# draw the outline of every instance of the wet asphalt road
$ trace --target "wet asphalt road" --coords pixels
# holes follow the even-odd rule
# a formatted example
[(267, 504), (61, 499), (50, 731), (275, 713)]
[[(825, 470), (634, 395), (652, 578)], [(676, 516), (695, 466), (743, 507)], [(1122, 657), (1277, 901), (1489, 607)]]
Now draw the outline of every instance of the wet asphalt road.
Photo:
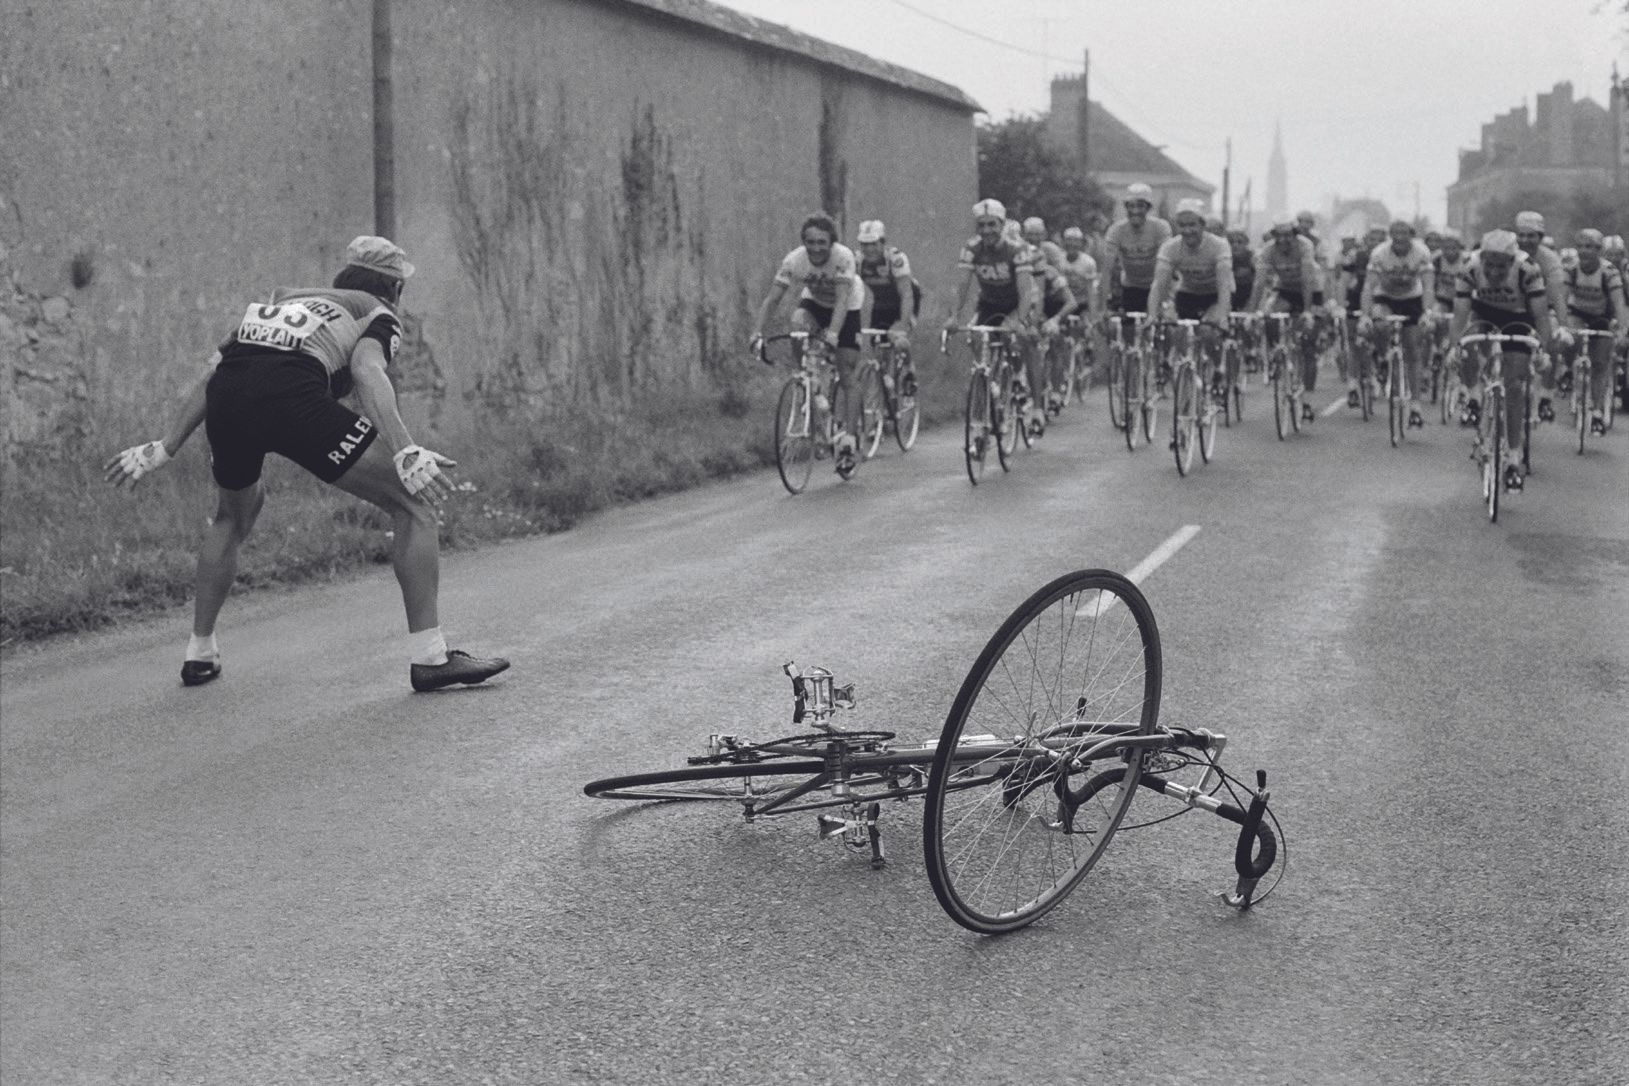
[[(234, 600), (222, 629), (226, 677), (194, 691), (175, 681), (186, 616), (16, 654), (4, 664), (0, 1077), (7, 1083), (681, 1083), (850, 1082), (1629, 1083), (1629, 425), (1577, 458), (1559, 431), (1541, 433), (1534, 480), (1489, 526), (1461, 432), (1435, 425), (1403, 450), (1343, 412), (1280, 444), (1255, 390), (1244, 428), (1222, 432), (1218, 461), (1181, 480), (1163, 448), (1125, 452), (1096, 398), (976, 490), (962, 474), (956, 433), (927, 433), (908, 456), (889, 448), (847, 485), (824, 473), (793, 499), (770, 472), (599, 516), (572, 533), (448, 557), (442, 607), (453, 644), (510, 655), (516, 667), (488, 687), (424, 697), (408, 693), (395, 585), (385, 569), (349, 584)], [(891, 865), (877, 872), (799, 815), (747, 825), (725, 808), (620, 805), (581, 796), (590, 778), (678, 765), (714, 730), (764, 738), (789, 730), (783, 659), (831, 667), (861, 695), (852, 723), (932, 739), (983, 640), (1031, 589), (1074, 567), (1130, 568), (1186, 524), (1200, 531), (1144, 582), (1165, 642), (1164, 719), (1226, 731), (1232, 770), (1266, 769), (1288, 844), (1288, 878), (1260, 908), (1239, 915), (1213, 898), (1232, 882), (1230, 829), (1203, 813), (1120, 836), (1088, 882), (1032, 929), (994, 940), (965, 933), (939, 911), (923, 871), (917, 808), (887, 810)]]

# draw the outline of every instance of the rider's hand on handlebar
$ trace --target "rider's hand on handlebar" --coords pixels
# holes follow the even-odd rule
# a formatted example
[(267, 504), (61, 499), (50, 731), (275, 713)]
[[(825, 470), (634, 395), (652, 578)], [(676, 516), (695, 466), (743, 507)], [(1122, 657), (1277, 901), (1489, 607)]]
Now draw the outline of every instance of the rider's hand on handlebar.
[(838, 331), (828, 328), (821, 331), (820, 338), (830, 347), (834, 347), (838, 346), (839, 336)]

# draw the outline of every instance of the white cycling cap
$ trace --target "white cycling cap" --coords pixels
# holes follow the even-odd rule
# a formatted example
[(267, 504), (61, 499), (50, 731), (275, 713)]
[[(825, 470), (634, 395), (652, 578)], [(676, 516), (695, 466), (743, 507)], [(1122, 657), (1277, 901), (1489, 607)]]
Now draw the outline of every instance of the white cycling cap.
[(885, 239), (885, 224), (879, 220), (868, 220), (862, 222), (858, 228), (857, 239), (860, 243), (880, 242)]
[(346, 264), (379, 272), (386, 275), (405, 280), (414, 273), (414, 266), (406, 260), (404, 251), (389, 239), (378, 236), (358, 236), (349, 243), (345, 256)]
[(1072, 226), (1064, 230), (1062, 236), (1064, 240), (1084, 240), (1085, 236), (1081, 228)]
[(1174, 217), (1179, 217), (1183, 215), (1192, 215), (1204, 220), (1206, 216), (1206, 208), (1204, 202), (1196, 198), (1184, 198), (1177, 203)]
[(998, 200), (987, 198), (981, 200), (974, 205), (972, 211), (974, 218), (978, 220), (992, 218), (1005, 221), (1007, 216), (1005, 206)]
[(1515, 226), (1517, 231), (1533, 231), (1542, 233), (1546, 227), (1543, 215), (1535, 211), (1522, 211), (1515, 216)]
[(1128, 186), (1123, 202), (1128, 203), (1138, 200), (1153, 204), (1153, 192), (1150, 186), (1141, 182), (1136, 182)]
[(1517, 238), (1514, 232), (1507, 230), (1497, 229), (1485, 233), (1481, 240), (1481, 250), (1485, 253), (1490, 253), (1514, 256), (1519, 250)]

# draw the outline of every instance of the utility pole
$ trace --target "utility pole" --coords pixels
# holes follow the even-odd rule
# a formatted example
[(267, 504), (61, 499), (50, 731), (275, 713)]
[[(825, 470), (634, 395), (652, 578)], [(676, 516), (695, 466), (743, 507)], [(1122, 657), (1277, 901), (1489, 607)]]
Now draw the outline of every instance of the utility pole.
[(1225, 229), (1229, 224), (1230, 175), (1231, 165), (1231, 136), (1225, 140), (1226, 156), (1222, 177), (1221, 210), (1221, 217)]
[(373, 87), (372, 106), (374, 197), (374, 232), (396, 241), (394, 175), (392, 55), (390, 0), (372, 0), (372, 65)]
[(1090, 136), (1089, 49), (1083, 51), (1083, 69), (1081, 79), (1081, 94), (1077, 117), (1077, 135), (1081, 170), (1083, 174), (1090, 174)]

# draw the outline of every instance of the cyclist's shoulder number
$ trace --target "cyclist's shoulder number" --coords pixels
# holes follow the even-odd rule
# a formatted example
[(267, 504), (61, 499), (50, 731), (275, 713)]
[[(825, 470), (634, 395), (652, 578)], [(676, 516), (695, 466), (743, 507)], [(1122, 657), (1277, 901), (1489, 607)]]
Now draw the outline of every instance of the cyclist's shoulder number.
[(294, 300), (269, 303), (252, 303), (247, 306), (235, 337), (238, 342), (294, 352), (302, 351), (310, 337), (325, 325), (346, 316), (345, 310), (334, 302), (318, 297), (304, 297)]

